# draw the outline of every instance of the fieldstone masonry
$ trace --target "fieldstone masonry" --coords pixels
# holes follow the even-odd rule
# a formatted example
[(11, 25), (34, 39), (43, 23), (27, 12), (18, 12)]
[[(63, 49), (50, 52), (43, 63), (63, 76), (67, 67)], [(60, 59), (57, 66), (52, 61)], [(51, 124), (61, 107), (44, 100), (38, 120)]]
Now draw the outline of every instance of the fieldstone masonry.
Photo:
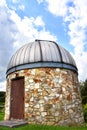
[[(31, 124), (36, 124), (55, 125), (82, 125), (84, 122), (82, 107), (80, 93), (79, 89), (78, 78), (77, 73), (76, 73), (73, 71), (65, 69), (55, 68), (35, 68), (37, 69), (33, 69), (21, 70), (17, 72), (19, 77), (24, 76), (25, 78), (25, 119)], [(10, 114), (10, 97), (11, 83), (11, 79), (15, 78), (15, 74), (13, 73), (9, 75), (8, 74), (7, 81), (6, 100), (5, 107), (5, 120), (9, 120)]]

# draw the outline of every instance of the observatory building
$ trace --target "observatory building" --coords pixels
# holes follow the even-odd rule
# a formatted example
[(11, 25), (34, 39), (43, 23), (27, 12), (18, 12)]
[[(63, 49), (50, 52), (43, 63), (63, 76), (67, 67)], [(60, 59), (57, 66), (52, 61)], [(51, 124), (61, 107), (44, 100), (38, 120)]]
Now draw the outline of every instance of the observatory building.
[(6, 71), (7, 85), (6, 92), (5, 113), (5, 120), (18, 119), (23, 119), (28, 121), (28, 123), (33, 124), (55, 125), (79, 125), (83, 124), (84, 121), (82, 107), (80, 94), (78, 78), (78, 70), (74, 60), (70, 53), (65, 49), (56, 43), (52, 41), (42, 40), (36, 40), (33, 42), (31, 42), (23, 46), (18, 50), (16, 52), (12, 57), (8, 65), (7, 72)]

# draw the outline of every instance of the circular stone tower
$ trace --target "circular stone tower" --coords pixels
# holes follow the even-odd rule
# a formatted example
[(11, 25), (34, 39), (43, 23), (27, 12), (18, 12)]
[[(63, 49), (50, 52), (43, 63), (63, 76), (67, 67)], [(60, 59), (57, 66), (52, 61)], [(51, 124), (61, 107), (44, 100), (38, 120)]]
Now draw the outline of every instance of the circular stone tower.
[(6, 76), (7, 74), (7, 85), (6, 92), (5, 113), (5, 120), (16, 119), (23, 119), (28, 121), (28, 123), (36, 124), (55, 125), (82, 125), (84, 122), (80, 93), (79, 89), (78, 76), (78, 72), (77, 67), (74, 60), (68, 51), (56, 43), (52, 41), (42, 40), (34, 40), (36, 41), (25, 45), (18, 50), (12, 57), (10, 61), (8, 66)]

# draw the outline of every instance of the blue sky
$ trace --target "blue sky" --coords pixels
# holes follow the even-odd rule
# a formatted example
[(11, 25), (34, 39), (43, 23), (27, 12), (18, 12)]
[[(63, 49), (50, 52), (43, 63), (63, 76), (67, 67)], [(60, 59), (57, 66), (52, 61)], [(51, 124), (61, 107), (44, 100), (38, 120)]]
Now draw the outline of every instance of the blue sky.
[(5, 75), (8, 63), (11, 57), (18, 48), (27, 43), (36, 40), (34, 39), (52, 40), (63, 46), (65, 48), (71, 53), (75, 60), (78, 68), (79, 76), (79, 81), (87, 79), (87, 28), (87, 22), (86, 18), (87, 8), (87, 0), (37, 0), (0, 0), (0, 58), (0, 86), (0, 90), (5, 90), (6, 86), (6, 80)]

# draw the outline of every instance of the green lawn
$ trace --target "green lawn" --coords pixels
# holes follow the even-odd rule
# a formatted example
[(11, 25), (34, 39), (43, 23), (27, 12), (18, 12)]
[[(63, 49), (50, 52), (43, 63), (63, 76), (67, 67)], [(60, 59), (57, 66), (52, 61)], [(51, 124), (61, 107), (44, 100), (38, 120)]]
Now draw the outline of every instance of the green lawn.
[[(29, 125), (31, 124), (23, 126), (22, 126), (15, 128), (1, 127), (0, 126), (0, 130), (87, 130), (87, 126), (75, 127), (67, 127), (61, 126), (63, 127), (55, 126), (51, 126), (37, 125)], [(2, 112), (0, 112), (0, 121), (3, 120), (4, 116), (4, 113)]]
[(0, 120), (1, 122), (4, 118), (4, 113), (2, 112), (0, 112)]
[(66, 127), (62, 126), (64, 127), (53, 126), (49, 126), (35, 125), (25, 125), (27, 126), (23, 126), (15, 128), (14, 128), (0, 127), (0, 130), (87, 130), (87, 126), (81, 127)]

